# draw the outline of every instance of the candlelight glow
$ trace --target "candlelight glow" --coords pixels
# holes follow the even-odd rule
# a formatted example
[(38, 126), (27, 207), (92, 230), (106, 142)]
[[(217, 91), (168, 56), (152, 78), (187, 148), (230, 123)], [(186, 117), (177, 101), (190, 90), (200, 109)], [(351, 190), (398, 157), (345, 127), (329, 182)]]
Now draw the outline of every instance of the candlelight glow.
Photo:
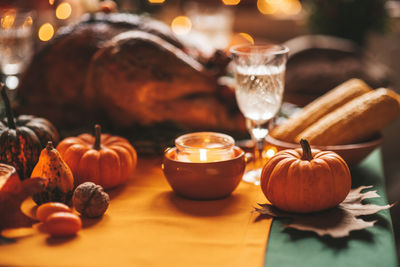
[(240, 0), (222, 0), (222, 2), (226, 5), (236, 5), (240, 3)]
[(243, 33), (237, 33), (233, 35), (229, 44), (226, 48), (225, 50), (227, 53), (231, 53), (229, 51), (231, 47), (242, 44), (254, 44), (254, 40), (252, 36), (250, 34), (242, 32)]
[(272, 146), (268, 147), (265, 151), (264, 149), (263, 155), (263, 159), (264, 158), (268, 159), (272, 157), (278, 152), (276, 147)]
[(46, 41), (50, 40), (53, 36), (54, 34), (54, 30), (53, 26), (49, 23), (44, 23), (39, 29), (38, 36), (41, 41)]
[(49, 0), (49, 4), (52, 5), (54, 5), (54, 0)]
[(72, 8), (70, 4), (66, 2), (62, 2), (64, 3), (59, 4), (56, 9), (56, 16), (57, 18), (62, 20), (66, 19), (70, 16), (72, 12)]
[(275, 14), (279, 14), (293, 15), (297, 14), (301, 12), (302, 8), (301, 4), (299, 0), (258, 0), (257, 3), (257, 7), (259, 11), (263, 14), (271, 15)]
[(10, 29), (14, 24), (15, 19), (16, 15), (16, 10), (12, 9), (8, 10), (7, 10), (5, 14), (1, 19), (1, 21), (0, 23), (2, 28), (6, 29)]
[(184, 16), (179, 16), (175, 18), (174, 18), (171, 24), (172, 31), (176, 34), (181, 35), (188, 34), (191, 30), (192, 26), (192, 22), (191, 21), (188, 17)]
[(156, 4), (161, 4), (165, 2), (165, 0), (148, 0), (149, 3)]
[(258, 0), (257, 3), (257, 7), (259, 11), (263, 14), (272, 14), (276, 13), (277, 9), (277, 5), (275, 5), (272, 1), (264, 0)]
[(25, 20), (23, 24), (23, 27), (30, 27), (32, 25), (33, 21), (32, 17), (30, 16), (28, 16)]
[(301, 3), (297, 0), (286, 0), (288, 1), (283, 1), (285, 6), (285, 7), (282, 11), (287, 14), (289, 15), (293, 15), (298, 14), (301, 12), (302, 8)]
[(252, 36), (247, 33), (241, 32), (243, 33), (239, 33), (239, 35), (248, 41), (252, 44), (254, 44), (254, 40)]

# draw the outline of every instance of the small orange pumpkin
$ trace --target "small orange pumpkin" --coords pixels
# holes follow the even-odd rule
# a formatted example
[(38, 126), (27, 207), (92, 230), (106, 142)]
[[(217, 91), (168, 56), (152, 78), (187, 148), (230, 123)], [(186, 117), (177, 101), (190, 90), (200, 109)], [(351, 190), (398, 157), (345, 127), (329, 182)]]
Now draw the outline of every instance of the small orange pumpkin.
[(292, 150), (290, 149), (279, 152), (267, 162), (263, 169), (261, 176), (261, 187), (263, 192), (267, 198), (273, 205), (282, 210), (291, 212), (302, 213), (314, 212), (323, 210), (334, 207), (343, 201), (346, 197), (351, 187), (351, 177), (349, 169), (344, 160), (337, 154), (331, 151), (311, 150), (309, 143), (305, 140), (300, 141), (302, 148)]
[(95, 136), (88, 134), (82, 134), (76, 137), (68, 137), (60, 142), (57, 148), (65, 162), (68, 164), (73, 173), (76, 185), (89, 181), (102, 186), (106, 189), (114, 187), (125, 182), (135, 169), (137, 162), (137, 153), (130, 143), (125, 139), (121, 137), (108, 134), (101, 134), (101, 129), (100, 125), (95, 125)]

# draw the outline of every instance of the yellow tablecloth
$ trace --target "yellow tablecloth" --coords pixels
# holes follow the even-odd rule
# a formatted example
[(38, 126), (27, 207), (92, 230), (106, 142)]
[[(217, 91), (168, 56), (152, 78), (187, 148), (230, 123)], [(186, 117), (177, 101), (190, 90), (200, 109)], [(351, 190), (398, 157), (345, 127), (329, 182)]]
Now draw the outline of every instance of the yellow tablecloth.
[(127, 184), (110, 192), (111, 200), (110, 206), (105, 215), (100, 219), (91, 220), (85, 219), (83, 228), (75, 238), (51, 238), (41, 232), (19, 239), (14, 244), (0, 245), (0, 266), (164, 266), (263, 266), (266, 246), (271, 220), (255, 220), (257, 214), (252, 211), (258, 201), (262, 203), (266, 201), (259, 187), (242, 183), (231, 196), (225, 199), (213, 201), (192, 201), (177, 196), (172, 192), (160, 169), (161, 158), (139, 159), (138, 169)]

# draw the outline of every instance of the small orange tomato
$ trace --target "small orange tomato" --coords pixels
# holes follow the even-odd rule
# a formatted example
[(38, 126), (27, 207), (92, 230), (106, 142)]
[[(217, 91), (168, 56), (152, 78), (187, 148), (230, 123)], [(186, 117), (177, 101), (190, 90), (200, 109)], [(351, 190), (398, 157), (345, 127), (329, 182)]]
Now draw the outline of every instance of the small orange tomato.
[(82, 223), (80, 217), (73, 213), (65, 212), (57, 212), (52, 214), (46, 219), (45, 224), (47, 232), (52, 236), (67, 236), (74, 235), (81, 229)]
[(49, 202), (39, 206), (36, 212), (36, 217), (39, 221), (44, 222), (45, 222), (48, 216), (56, 212), (72, 212), (71, 208), (65, 204), (58, 202)]

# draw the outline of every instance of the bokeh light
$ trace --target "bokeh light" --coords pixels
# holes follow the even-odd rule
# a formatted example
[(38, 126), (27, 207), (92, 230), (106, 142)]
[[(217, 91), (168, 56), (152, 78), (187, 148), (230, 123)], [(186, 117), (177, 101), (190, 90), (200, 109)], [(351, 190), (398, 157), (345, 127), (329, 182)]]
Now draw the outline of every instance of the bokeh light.
[(149, 3), (154, 4), (161, 4), (165, 2), (165, 0), (148, 0)]
[(222, 0), (222, 2), (226, 5), (237, 5), (239, 4), (241, 0)]
[(18, 77), (14, 76), (7, 76), (5, 80), (5, 83), (8, 89), (13, 90), (17, 88), (19, 83), (19, 81)]
[(297, 0), (286, 0), (284, 4), (285, 4), (285, 8), (282, 11), (287, 14), (290, 15), (295, 15), (300, 13), (302, 9), (302, 7), (301, 3)]
[(188, 17), (184, 16), (177, 16), (179, 17), (175, 17), (172, 22), (171, 25), (172, 30), (175, 34), (182, 35), (188, 34), (191, 30), (192, 26), (192, 22), (191, 21)]
[(291, 15), (295, 15), (300, 13), (302, 9), (302, 6), (299, 0), (258, 0), (257, 3), (257, 7), (259, 11), (263, 14), (269, 15), (280, 14)]
[(4, 15), (1, 19), (0, 23), (2, 28), (5, 29), (10, 29), (14, 24), (15, 19), (16, 15), (16, 10), (12, 9), (8, 10), (7, 10)]
[(49, 40), (53, 37), (54, 33), (54, 27), (49, 23), (45, 23), (39, 28), (38, 35), (39, 39), (44, 42)]
[(268, 159), (272, 158), (278, 151), (276, 147), (272, 146), (268, 146), (264, 149), (263, 154), (263, 158)]
[(24, 27), (28, 27), (32, 26), (33, 22), (33, 20), (31, 16), (30, 16), (26, 17), (26, 18), (22, 26)]
[(277, 12), (278, 9), (276, 4), (271, 4), (271, 1), (265, 0), (258, 0), (257, 3), (257, 7), (259, 11), (263, 14), (273, 14)]
[(230, 48), (237, 45), (246, 44), (254, 44), (254, 40), (252, 36), (250, 34), (242, 32), (243, 33), (237, 33), (233, 34), (229, 44), (226, 48), (225, 50), (229, 55), (230, 51), (229, 53)]
[(254, 39), (250, 34), (242, 32), (243, 33), (239, 33), (239, 35), (252, 44), (254, 44)]
[(64, 20), (71, 16), (72, 10), (72, 8), (70, 4), (66, 2), (62, 2), (64, 3), (59, 4), (56, 9), (56, 17), (59, 19)]
[(54, 5), (54, 1), (56, 0), (49, 0), (49, 3), (50, 5)]

